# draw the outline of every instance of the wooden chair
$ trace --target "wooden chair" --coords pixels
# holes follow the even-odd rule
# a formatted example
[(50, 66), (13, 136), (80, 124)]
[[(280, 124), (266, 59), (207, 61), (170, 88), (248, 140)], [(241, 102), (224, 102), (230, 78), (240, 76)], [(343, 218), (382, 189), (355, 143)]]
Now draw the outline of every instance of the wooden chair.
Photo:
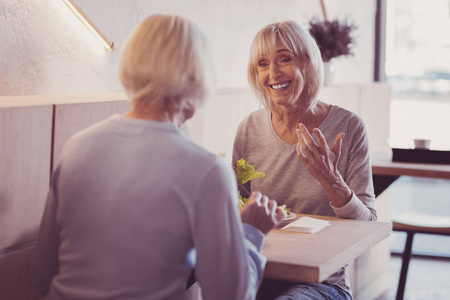
[[(406, 282), (414, 235), (417, 233), (425, 234), (450, 235), (450, 215), (446, 215), (447, 209), (438, 214), (434, 214), (411, 211), (406, 212), (394, 217), (392, 226), (394, 231), (399, 231), (406, 232), (407, 236), (402, 258), (402, 264), (396, 298), (398, 300), (402, 300), (404, 296)], [(445, 197), (449, 197), (450, 180), (445, 180), (435, 181), (428, 179), (421, 178), (405, 179), (401, 178), (390, 187), (395, 192), (397, 197), (403, 197), (407, 196), (411, 199), (420, 200), (432, 205), (433, 195), (440, 198)], [(392, 201), (399, 200), (392, 196)], [(436, 208), (439, 212), (439, 207)]]

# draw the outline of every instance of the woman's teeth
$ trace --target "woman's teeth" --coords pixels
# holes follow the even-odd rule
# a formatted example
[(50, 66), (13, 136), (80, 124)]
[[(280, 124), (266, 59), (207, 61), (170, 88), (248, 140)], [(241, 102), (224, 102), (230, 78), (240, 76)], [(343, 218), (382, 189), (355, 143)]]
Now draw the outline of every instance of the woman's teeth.
[(289, 82), (285, 83), (284, 83), (276, 85), (271, 85), (271, 87), (275, 90), (280, 90), (286, 87), (291, 83)]

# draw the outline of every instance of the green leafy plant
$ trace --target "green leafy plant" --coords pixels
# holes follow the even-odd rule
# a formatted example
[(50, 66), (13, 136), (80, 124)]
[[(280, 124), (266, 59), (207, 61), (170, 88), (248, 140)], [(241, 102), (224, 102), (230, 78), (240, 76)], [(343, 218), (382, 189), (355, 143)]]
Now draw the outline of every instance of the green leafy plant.
[(265, 177), (265, 174), (260, 172), (255, 171), (255, 170), (254, 166), (248, 163), (243, 158), (239, 160), (238, 160), (234, 169), (238, 180), (241, 184), (244, 184), (249, 181), (256, 178)]
[[(260, 172), (255, 171), (255, 169), (253, 165), (246, 162), (246, 160), (242, 158), (236, 162), (234, 169), (236, 176), (237, 179), (240, 184), (244, 184), (249, 181), (253, 179), (258, 178), (265, 177), (265, 174)], [(248, 198), (244, 198), (240, 193), (238, 194), (239, 200), (239, 209), (243, 208), (248, 202)]]
[[(261, 172), (257, 172), (252, 164), (248, 163), (245, 159), (242, 158), (236, 162), (234, 169), (237, 179), (240, 184), (244, 184), (252, 179), (265, 177), (265, 174)], [(249, 199), (243, 197), (238, 191), (239, 205), (239, 210), (246, 206), (249, 200)], [(285, 216), (288, 216), (290, 213), (290, 209), (285, 206), (287, 205), (282, 205), (278, 206), (285, 211)]]

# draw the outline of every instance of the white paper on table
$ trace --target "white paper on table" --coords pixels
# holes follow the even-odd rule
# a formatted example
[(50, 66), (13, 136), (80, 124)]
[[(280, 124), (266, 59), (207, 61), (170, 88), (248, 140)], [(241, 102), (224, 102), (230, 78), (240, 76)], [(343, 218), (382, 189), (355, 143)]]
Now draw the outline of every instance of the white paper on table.
[(332, 224), (329, 221), (317, 219), (309, 217), (302, 217), (297, 220), (290, 223), (282, 228), (281, 230), (292, 231), (296, 232), (309, 233), (314, 233)]

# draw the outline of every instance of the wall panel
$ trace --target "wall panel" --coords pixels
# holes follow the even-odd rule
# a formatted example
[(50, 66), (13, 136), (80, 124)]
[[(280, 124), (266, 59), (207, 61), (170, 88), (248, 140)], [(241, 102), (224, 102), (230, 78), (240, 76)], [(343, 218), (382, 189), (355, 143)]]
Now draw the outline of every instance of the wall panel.
[(31, 278), (31, 273), (32, 263), (35, 246), (31, 246), (4, 254), (0, 253), (0, 299), (9, 300), (36, 300), (41, 298), (33, 286)]
[(0, 99), (0, 298), (11, 300), (31, 300), (38, 299), (36, 293), (31, 285), (31, 277), (30, 273), (34, 248), (33, 244), (42, 214), (49, 186), (52, 121), (53, 106), (49, 104), (42, 104), (26, 99), (17, 99), (13, 102), (8, 99)]
[(130, 108), (130, 104), (128, 100), (119, 100), (115, 101), (111, 101), (76, 103), (63, 103), (59, 102), (55, 104), (54, 135), (53, 158), (53, 162), (55, 162), (64, 144), (69, 137), (75, 133), (111, 116), (115, 114), (122, 114), (128, 112)]
[(378, 84), (362, 85), (360, 99), (361, 102), (360, 115), (366, 123), (368, 130), (370, 144), (372, 151), (389, 151), (390, 149), (389, 141), (390, 127), (390, 116), (391, 94), (391, 89), (389, 85), (380, 83)]
[(52, 105), (46, 105), (24, 106), (24, 103), (9, 104), (5, 102), (0, 102), (0, 250), (34, 240), (38, 224), (40, 220), (49, 186), (51, 137), (52, 115)]

